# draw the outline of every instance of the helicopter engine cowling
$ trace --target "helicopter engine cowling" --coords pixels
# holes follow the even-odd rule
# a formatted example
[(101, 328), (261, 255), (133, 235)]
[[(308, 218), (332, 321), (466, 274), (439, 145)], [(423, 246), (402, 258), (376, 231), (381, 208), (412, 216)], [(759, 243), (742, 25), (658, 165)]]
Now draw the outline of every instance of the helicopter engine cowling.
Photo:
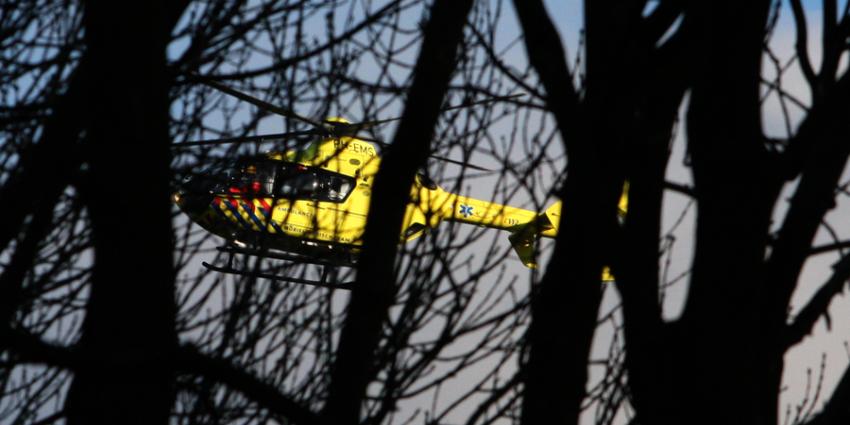
[(415, 181), (411, 193), (411, 202), (408, 207), (405, 216), (402, 233), (402, 241), (409, 241), (417, 238), (423, 234), (426, 229), (431, 228), (436, 228), (442, 220), (443, 214), (438, 211), (439, 207), (435, 204), (445, 199), (447, 194), (432, 180), (422, 173), (417, 173)]

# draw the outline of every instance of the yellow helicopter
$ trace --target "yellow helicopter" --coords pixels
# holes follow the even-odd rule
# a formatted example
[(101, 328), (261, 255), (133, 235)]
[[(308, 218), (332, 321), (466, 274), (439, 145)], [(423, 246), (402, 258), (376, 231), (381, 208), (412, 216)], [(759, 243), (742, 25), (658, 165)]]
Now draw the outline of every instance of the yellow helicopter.
[[(356, 264), (369, 211), (372, 188), (381, 160), (374, 145), (356, 132), (373, 125), (392, 120), (355, 124), (340, 118), (331, 118), (320, 123), (294, 114), (212, 81), (201, 80), (206, 84), (273, 112), (310, 123), (321, 129), (317, 137), (305, 147), (240, 158), (225, 165), (213, 168), (186, 178), (172, 198), (178, 207), (201, 227), (230, 242), (219, 250), (234, 254), (245, 254), (290, 261), (311, 263), (329, 267), (350, 267)], [(423, 174), (418, 174), (412, 187), (401, 231), (402, 241), (411, 241), (446, 220), (509, 231), (509, 240), (524, 265), (535, 268), (535, 241), (541, 237), (556, 237), (562, 202), (556, 202), (542, 212), (508, 206), (445, 191)], [(234, 268), (230, 260), (225, 267), (203, 263), (205, 267), (220, 272), (255, 276), (292, 282), (344, 288), (350, 283), (328, 282), (324, 273), (319, 281), (308, 280)], [(180, 145), (267, 140), (291, 137), (289, 134), (189, 142)], [(606, 269), (602, 280), (612, 280)], [(624, 196), (620, 206), (622, 213), (626, 208)]]

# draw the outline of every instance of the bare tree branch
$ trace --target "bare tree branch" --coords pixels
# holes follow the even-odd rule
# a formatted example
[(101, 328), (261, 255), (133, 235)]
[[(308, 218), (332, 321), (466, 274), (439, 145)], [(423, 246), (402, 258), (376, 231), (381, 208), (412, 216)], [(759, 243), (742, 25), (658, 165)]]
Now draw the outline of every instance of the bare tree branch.
[(223, 383), (244, 394), (254, 401), (284, 418), (289, 422), (301, 425), (319, 424), (319, 417), (313, 412), (281, 394), (275, 386), (263, 382), (243, 369), (233, 365), (225, 360), (213, 358), (208, 355), (198, 352), (194, 347), (183, 345), (178, 350), (178, 367), (180, 372), (196, 375), (204, 376), (211, 380)]
[[(472, 4), (470, 0), (437, 0), (431, 10), (431, 17), (425, 29), (423, 42), (416, 65), (404, 112), (394, 139), (382, 162), (382, 167), (375, 180), (370, 204), (372, 212), (363, 236), (364, 248), (359, 261), (357, 280), (350, 301), (345, 325), (342, 330), (336, 359), (332, 372), (328, 399), (322, 414), (325, 422), (339, 424), (355, 424), (359, 422), (359, 415), (367, 384), (376, 372), (373, 357), (381, 331), (397, 288), (393, 272), (395, 255), (405, 207), (416, 170), (427, 159), (431, 138), (450, 78), (455, 69), (458, 48), (466, 18)], [(408, 160), (401, 161), (402, 156)]]
[(786, 338), (785, 345), (789, 348), (799, 343), (807, 335), (811, 332), (813, 327), (821, 317), (826, 317), (829, 325), (829, 318), (828, 309), (834, 297), (838, 294), (842, 292), (848, 279), (850, 279), (850, 256), (845, 256), (833, 266), (833, 274), (819, 289), (805, 307), (803, 307), (792, 323), (786, 328)]

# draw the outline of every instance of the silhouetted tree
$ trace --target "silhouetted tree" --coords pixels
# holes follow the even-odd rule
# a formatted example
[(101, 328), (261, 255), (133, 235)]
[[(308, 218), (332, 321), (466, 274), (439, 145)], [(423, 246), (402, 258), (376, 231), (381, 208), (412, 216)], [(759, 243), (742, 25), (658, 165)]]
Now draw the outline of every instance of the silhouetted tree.
[[(748, 3), (660, 2), (648, 13), (645, 2), (621, 2), (609, 8), (585, 3), (586, 60), (579, 90), (562, 55), (557, 36), (541, 2), (514, 2), (523, 26), (528, 54), (546, 90), (548, 108), (554, 113), (566, 145), (569, 163), (562, 197), (567, 200), (558, 247), (534, 303), (523, 422), (538, 423), (558, 415), (563, 423), (576, 423), (578, 407), (585, 395), (585, 370), (599, 298), (593, 287), (601, 263), (612, 263), (622, 301), (628, 390), (638, 423), (777, 423), (784, 354), (808, 333), (848, 278), (841, 259), (832, 277), (797, 317), (789, 317), (790, 300), (825, 214), (833, 207), (848, 152), (846, 74), (839, 75), (838, 62), (846, 47), (835, 42), (847, 38), (847, 12), (837, 16), (837, 2), (824, 2), (822, 65), (816, 73), (810, 63), (803, 12), (799, 2), (792, 1), (798, 35), (796, 57), (811, 88), (811, 104), (795, 130), (784, 141), (767, 138), (762, 123), (765, 46), (783, 4), (766, 1)], [(659, 264), (662, 194), (672, 132), (686, 91), (686, 138), (696, 204), (695, 249), (683, 314), (676, 320), (664, 321), (659, 304)], [(629, 213), (621, 229), (613, 217), (618, 187), (629, 181)], [(795, 184), (790, 204), (779, 227), (771, 228), (782, 187)], [(841, 405), (841, 392), (836, 392), (822, 416)], [(781, 71), (772, 89), (781, 91)], [(574, 336), (563, 340), (552, 336), (565, 334)]]
[[(574, 44), (541, 1), (396, 0), (374, 5), (369, 1), (267, 0), (252, 2), (32, 2), (0, 1), (0, 201), (0, 422), (18, 423), (348, 423), (756, 423), (846, 423), (849, 373), (832, 393), (811, 391), (791, 415), (780, 406), (785, 355), (811, 332), (850, 276), (844, 230), (830, 225), (827, 214), (847, 191), (841, 176), (848, 160), (848, 77), (842, 61), (850, 31), (847, 7), (828, 0), (818, 12), (798, 2), (691, 2), (675, 0), (585, 3)], [(357, 121), (400, 116), (399, 123), (365, 130), (375, 140), (391, 133), (371, 198), (371, 212), (357, 269), (341, 270), (340, 279), (355, 282), (351, 291), (209, 272), (199, 263), (225, 261), (218, 239), (183, 217), (167, 200), (184, 178), (263, 150), (291, 150), (303, 140), (183, 146), (185, 141), (304, 129), (304, 123), (275, 116), (199, 83), (198, 75), (309, 117), (343, 116)], [(540, 244), (543, 268), (527, 272), (518, 265), (504, 234), (445, 223), (411, 243), (397, 244), (410, 187), (418, 171), (450, 190), (541, 211), (558, 197), (564, 202), (557, 240)], [(800, 274), (811, 256), (828, 252), (837, 259), (830, 276), (803, 307), (791, 313), (793, 292), (808, 283)], [(678, 221), (695, 211), (695, 231), (681, 242), (663, 220), (672, 192), (692, 200)], [(309, 265), (239, 257), (243, 269), (310, 278), (317, 270)], [(684, 276), (668, 276), (670, 257), (692, 241), (695, 250)], [(816, 12), (822, 14), (820, 65), (813, 65), (807, 26)], [(798, 39), (783, 52), (775, 51), (778, 21), (792, 18)], [(687, 286), (678, 318), (664, 314), (664, 296), (671, 285)], [(453, 110), (445, 107), (517, 92), (527, 96)], [(670, 183), (668, 167), (689, 169), (693, 183)], [(496, 169), (488, 173), (430, 158), (433, 154)], [(676, 139), (687, 144), (686, 164), (669, 163)], [(629, 215), (619, 218), (617, 205), (625, 184), (629, 191)], [(611, 265), (617, 284), (599, 285), (602, 266)], [(788, 75), (798, 69), (807, 92), (788, 87)], [(771, 101), (783, 112), (779, 119), (763, 119)]]

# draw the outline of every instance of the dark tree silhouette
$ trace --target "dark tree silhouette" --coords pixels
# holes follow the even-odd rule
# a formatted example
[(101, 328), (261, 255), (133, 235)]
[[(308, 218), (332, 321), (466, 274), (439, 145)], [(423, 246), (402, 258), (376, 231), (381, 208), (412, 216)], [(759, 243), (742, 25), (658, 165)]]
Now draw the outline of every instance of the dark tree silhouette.
[[(94, 263), (75, 369), (66, 404), (68, 423), (164, 423), (168, 420), (175, 393), (173, 383), (177, 339), (175, 324), (176, 307), (174, 300), (173, 237), (170, 230), (168, 108), (165, 50), (170, 26), (165, 2), (143, 2), (127, 9), (121, 4), (92, 2), (84, 5), (85, 57), (92, 65), (82, 76), (86, 97), (77, 107), (84, 108), (82, 115), (88, 171), (79, 185), (91, 222)], [(136, 16), (132, 19), (116, 19), (127, 12)], [(144, 208), (135, 207), (140, 199), (146, 204)]]
[[(846, 39), (847, 14), (837, 17), (835, 2), (824, 2), (824, 50), (820, 72), (812, 72), (805, 40), (805, 19), (799, 2), (792, 2), (798, 33), (797, 55), (812, 90), (812, 105), (794, 134), (784, 141), (768, 140), (762, 131), (762, 74), (764, 51), (771, 29), (771, 1), (744, 4), (663, 2), (646, 15), (642, 2), (625, 2), (609, 9), (586, 4), (586, 62), (582, 97), (575, 94), (565, 60), (551, 60), (561, 49), (540, 3), (516, 2), (531, 60), (545, 87), (550, 107), (565, 139), (569, 164), (563, 198), (574, 199), (575, 221), (564, 211), (563, 236), (572, 221), (584, 224), (568, 241), (584, 249), (555, 248), (565, 270), (550, 268), (540, 287), (540, 303), (534, 303), (524, 416), (527, 424), (558, 414), (572, 424), (584, 393), (584, 373), (598, 296), (571, 297), (552, 295), (589, 286), (604, 257), (613, 264), (623, 304), (627, 379), (638, 423), (777, 423), (784, 353), (810, 331), (848, 275), (838, 266), (835, 276), (789, 325), (789, 298), (800, 282), (801, 269), (811, 253), (815, 234), (834, 199), (847, 158), (846, 93), (847, 74), (839, 76), (837, 62), (844, 48), (835, 46), (834, 37)], [(678, 106), (686, 90), (689, 94), (687, 106), (687, 139), (697, 210), (694, 256), (684, 310), (679, 320), (664, 322), (659, 307), (659, 224), (670, 133), (676, 120)], [(629, 181), (630, 209), (621, 231), (612, 218), (616, 188), (624, 179)], [(775, 234), (770, 226), (782, 186), (797, 181), (789, 210)], [(575, 339), (551, 344), (558, 322), (577, 329)], [(600, 235), (617, 242), (601, 253), (596, 247)], [(824, 416), (840, 401), (841, 392), (826, 405)], [(552, 298), (573, 300), (571, 308), (552, 302)], [(681, 16), (681, 23), (664, 33)], [(560, 380), (550, 377), (558, 369)]]
[[(844, 172), (850, 152), (850, 76), (843, 62), (850, 30), (847, 5), (825, 0), (820, 9), (806, 8), (800, 1), (690, 2), (684, 0), (585, 2), (580, 19), (550, 13), (543, 1), (395, 0), (373, 5), (369, 1), (263, 0), (252, 2), (92, 2), (0, 0), (0, 224), (0, 423), (292, 423), (296, 424), (685, 423), (847, 423), (850, 373), (843, 372), (834, 391), (822, 387), (824, 378), (843, 365), (825, 362), (801, 401), (782, 399), (787, 353), (812, 333), (850, 277), (849, 236), (831, 212), (847, 195)], [(180, 146), (187, 141), (307, 129), (305, 123), (279, 117), (200, 83), (199, 75), (307, 117), (343, 116), (358, 122), (400, 116), (398, 122), (365, 130), (375, 140), (391, 134), (371, 196), (372, 205), (358, 266), (341, 270), (340, 279), (355, 281), (351, 291), (209, 272), (199, 263), (225, 261), (218, 238), (200, 229), (168, 203), (182, 179), (227, 164), (240, 155), (299, 147), (298, 139)], [(503, 233), (447, 223), (407, 244), (398, 244), (405, 206), (416, 174), (425, 174), (448, 190), (541, 211), (558, 198), (564, 201), (557, 240), (538, 244), (544, 268), (528, 271), (520, 267)], [(238, 256), (238, 267), (304, 278), (316, 276), (315, 266)], [(816, 254), (836, 259), (820, 286), (802, 274)], [(678, 318), (664, 311), (671, 286), (683, 289)], [(692, 243), (693, 255), (675, 276), (669, 262)], [(526, 95), (462, 108), (446, 107), (518, 92)], [(690, 184), (668, 182), (675, 166), (691, 172)], [(617, 206), (625, 184), (629, 191), (629, 214), (619, 217)], [(685, 164), (671, 162), (674, 143), (687, 144)], [(777, 49), (778, 30), (796, 31), (796, 40)], [(814, 287), (814, 295), (799, 308), (794, 291)], [(599, 284), (604, 265), (612, 266), (616, 284)], [(820, 16), (820, 43), (810, 41), (812, 18)], [(681, 211), (668, 201), (674, 196), (691, 200)], [(805, 87), (789, 87), (789, 75), (796, 72)], [(681, 225), (696, 213), (693, 232)], [(496, 171), (485, 172), (466, 166), (472, 162)], [(781, 117), (764, 118), (774, 106)]]

